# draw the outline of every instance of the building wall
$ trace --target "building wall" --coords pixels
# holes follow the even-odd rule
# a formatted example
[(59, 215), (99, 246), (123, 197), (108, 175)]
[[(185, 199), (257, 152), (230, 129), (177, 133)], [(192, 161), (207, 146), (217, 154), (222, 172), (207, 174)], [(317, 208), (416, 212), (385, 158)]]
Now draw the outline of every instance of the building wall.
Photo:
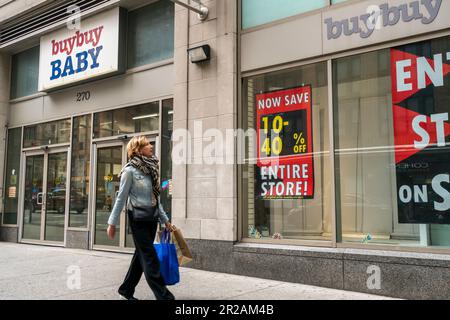
[[(203, 22), (198, 19), (197, 15), (180, 6), (176, 6), (174, 64), (169, 63), (152, 69), (135, 72), (84, 84), (61, 90), (13, 102), (5, 101), (9, 108), (9, 126), (14, 127), (77, 115), (89, 112), (109, 109), (174, 95), (174, 129), (188, 129), (192, 134), (191, 145), (208, 144), (211, 136), (202, 138), (202, 134), (209, 129), (218, 129), (225, 134), (225, 129), (234, 129), (236, 119), (236, 85), (237, 1), (207, 1), (203, 3), (211, 9), (208, 19)], [(197, 155), (189, 154), (190, 159), (196, 164), (175, 165), (173, 171), (174, 198), (173, 207), (174, 223), (182, 228), (187, 238), (232, 241), (236, 240), (236, 185), (234, 164), (221, 164), (222, 158), (209, 157), (203, 161), (217, 160), (217, 163), (205, 165)], [(205, 43), (211, 46), (212, 56), (210, 61), (199, 65), (188, 62), (187, 49)], [(87, 235), (68, 230), (68, 246), (85, 247)], [(87, 90), (91, 92), (90, 101), (76, 102), (76, 93)], [(193, 129), (195, 122), (203, 127), (202, 133), (195, 136)], [(10, 10), (16, 14), (22, 9), (15, 7)], [(234, 156), (234, 150), (228, 150), (227, 156)], [(229, 146), (233, 149), (233, 143)]]
[(194, 259), (188, 266), (199, 269), (297, 283), (337, 289), (354, 291), (406, 299), (450, 299), (450, 284), (448, 280), (450, 267), (450, 260), (447, 254), (428, 254), (374, 250), (330, 248), (319, 248), (300, 246), (253, 244), (245, 243), (233, 245), (229, 242), (189, 240), (189, 245), (192, 250)]
[(50, 3), (58, 0), (5, 0), (2, 1), (3, 5), (0, 4), (0, 22), (10, 19), (19, 13), (22, 12), (33, 9), (33, 7), (46, 3)]
[[(228, 129), (234, 129), (236, 118), (236, 72), (237, 12), (236, 1), (226, 1), (215, 0), (203, 2), (211, 10), (208, 19), (202, 23), (196, 16), (180, 6), (176, 6), (175, 23), (175, 55), (174, 132), (188, 129), (192, 136), (189, 140), (193, 150), (203, 148), (211, 143), (207, 130), (217, 128), (223, 133)], [(208, 156), (202, 159), (200, 154), (192, 153), (186, 156), (187, 164), (173, 164), (173, 182), (174, 186), (173, 205), (173, 223), (182, 229), (187, 238), (207, 240), (236, 241), (237, 237), (236, 226), (236, 191), (235, 168), (233, 164), (220, 164), (221, 157)], [(208, 43), (211, 48), (211, 61), (199, 64), (189, 63), (186, 49)], [(202, 126), (202, 134), (195, 133), (194, 126)], [(232, 156), (235, 150), (228, 150), (227, 155)], [(210, 161), (210, 165), (204, 163)]]
[[(238, 85), (237, 67), (238, 63), (237, 1), (212, 0), (203, 2), (211, 9), (207, 21), (200, 22), (195, 14), (180, 6), (175, 6), (175, 41), (174, 64), (86, 84), (32, 99), (12, 104), (10, 120), (12, 125), (20, 125), (93, 111), (173, 94), (174, 98), (174, 130), (188, 130), (192, 136), (187, 140), (192, 148), (185, 160), (195, 160), (184, 164), (173, 163), (173, 223), (181, 228), (191, 247), (194, 259), (190, 266), (196, 268), (287, 281), (408, 298), (450, 298), (447, 278), (450, 268), (448, 255), (439, 255), (372, 250), (257, 244), (233, 244), (239, 240), (237, 229), (237, 174), (234, 164), (223, 165), (221, 157), (210, 156), (204, 159), (192, 151), (211, 144), (211, 132), (202, 135), (206, 130), (217, 128), (223, 131), (237, 127)], [(346, 38), (332, 49), (325, 50), (323, 18), (332, 11), (349, 18), (360, 13), (366, 1), (360, 6), (342, 6), (283, 20), (264, 27), (252, 29), (242, 34), (241, 71), (246, 72), (320, 56), (334, 50), (342, 50), (348, 43)], [(208, 43), (212, 48), (211, 61), (200, 64), (190, 64), (186, 49)], [(88, 248), (89, 233), (69, 230), (67, 234), (67, 246)], [(367, 289), (368, 267), (374, 265), (381, 268), (382, 288), (376, 291)], [(75, 93), (88, 89), (93, 93), (90, 102), (79, 104), (74, 103)], [(6, 112), (9, 101), (1, 101), (3, 86), (10, 80), (0, 73), (0, 116)], [(383, 30), (383, 36), (355, 46), (368, 45), (390, 40), (389, 30)], [(17, 238), (17, 230), (0, 230), (0, 240)], [(395, 32), (396, 37), (412, 35), (423, 29), (417, 27)], [(441, 10), (448, 22), (449, 3), (444, 0)], [(217, 160), (215, 164), (205, 164), (204, 160)], [(234, 143), (227, 154), (234, 156)], [(194, 131), (201, 123), (202, 129), (200, 134)]]
[[(141, 102), (168, 96), (173, 95), (173, 87), (174, 75), (173, 64), (171, 63), (164, 66), (135, 73), (130, 73), (85, 84), (54, 92), (31, 99), (15, 103), (11, 103), (9, 123), (10, 127), (46, 121), (53, 119), (73, 116), (89, 112), (103, 110), (120, 107), (126, 105), (137, 104)], [(90, 91), (91, 95), (88, 101), (77, 101), (77, 92)]]
[[(384, 295), (410, 299), (450, 299), (448, 281), (443, 280), (448, 277), (449, 259), (448, 250), (415, 247), (411, 248), (391, 245), (381, 246), (354, 244), (355, 249), (338, 248), (342, 246), (354, 247), (334, 240), (327, 244), (313, 244), (329, 248), (309, 247), (308, 241), (278, 241), (251, 239), (244, 239), (244, 242), (230, 247), (227, 243), (202, 243), (194, 241), (189, 242), (197, 255), (192, 267), (259, 277)], [(329, 39), (326, 19), (332, 18), (333, 22), (340, 22), (366, 14), (370, 6), (388, 4), (390, 8), (406, 4), (423, 5), (422, 1), (404, 0), (350, 0), (344, 3), (309, 12), (241, 31), (240, 36), (239, 66), (243, 78), (252, 78), (261, 75), (274, 75), (277, 71), (314, 63), (402, 44), (413, 43), (428, 38), (449, 35), (450, 19), (450, 2), (442, 0), (438, 17), (431, 23), (423, 23), (419, 19), (404, 23), (401, 18), (395, 25), (382, 27), (375, 30), (371, 36), (364, 38), (357, 34), (346, 36), (343, 31), (340, 37)], [(392, 227), (392, 220), (386, 221), (382, 219), (382, 211), (376, 208), (370, 212), (365, 212), (363, 218), (374, 228), (380, 229), (393, 228), (396, 233), (417, 235), (418, 227), (410, 230), (397, 223)], [(381, 288), (370, 288), (369, 282), (375, 270), (381, 276)], [(253, 190), (247, 191), (244, 185), (241, 197), (251, 203)], [(336, 220), (340, 219), (332, 205), (330, 209)], [(336, 233), (341, 229), (341, 221), (337, 220)], [(377, 117), (369, 116), (373, 123), (377, 123)], [(244, 219), (250, 213), (242, 209)], [(330, 98), (333, 91), (329, 80)], [(424, 17), (428, 17), (427, 11), (422, 11)], [(242, 102), (242, 109), (245, 110), (246, 102)], [(372, 84), (368, 83), (363, 87), (368, 88)], [(249, 204), (248, 211), (255, 207)], [(428, 251), (442, 254), (424, 253)], [(368, 69), (374, 66), (364, 66)], [(334, 226), (330, 229), (334, 232)]]
[[(125, 107), (173, 97), (174, 71), (173, 59), (162, 61), (149, 65), (145, 65), (129, 70), (123, 74), (46, 93), (40, 93), (10, 101), (10, 76), (9, 72), (10, 62), (10, 53), (22, 49), (24, 43), (39, 43), (39, 37), (37, 36), (4, 49), (0, 59), (0, 123), (1, 127), (0, 138), (0, 148), (4, 151), (5, 143), (4, 135), (5, 133), (4, 126), (15, 127), (65, 118), (82, 114)], [(67, 229), (66, 234), (66, 246), (71, 247), (89, 249), (89, 240), (92, 235), (85, 229)], [(0, 23), (10, 16), (19, 15), (33, 6), (32, 1), (16, 1), (0, 8)], [(18, 226), (1, 226), (0, 231), (0, 240), (18, 242)], [(86, 101), (77, 101), (77, 93), (90, 91), (90, 99)], [(127, 1), (127, 8), (139, 6), (150, 3), (138, 0), (133, 2)], [(3, 156), (0, 160), (1, 174), (3, 176), (4, 160)], [(1, 176), (1, 188), (3, 192), (3, 177)], [(37, 6), (45, 1), (35, 1)], [(17, 218), (20, 220), (20, 213)]]
[[(370, 6), (381, 5), (387, 3), (392, 7), (412, 2), (404, 0), (367, 0), (362, 1), (348, 1), (341, 5), (333, 6), (301, 15), (288, 18), (263, 26), (250, 29), (242, 33), (241, 64), (241, 71), (245, 72), (257, 69), (311, 58), (369, 46), (389, 41), (397, 40), (450, 28), (450, 1), (442, 1), (439, 14), (432, 23), (425, 24), (418, 20), (405, 23), (400, 20), (396, 25), (377, 28), (370, 37), (362, 38), (359, 33), (346, 36), (342, 30), (341, 36), (336, 39), (328, 39), (328, 30), (324, 20), (331, 18), (336, 22), (357, 17), (358, 21), (361, 15), (366, 14)], [(424, 16), (428, 16), (427, 12), (421, 7)], [(358, 27), (363, 28), (361, 21)], [(353, 22), (349, 22), (350, 30)]]

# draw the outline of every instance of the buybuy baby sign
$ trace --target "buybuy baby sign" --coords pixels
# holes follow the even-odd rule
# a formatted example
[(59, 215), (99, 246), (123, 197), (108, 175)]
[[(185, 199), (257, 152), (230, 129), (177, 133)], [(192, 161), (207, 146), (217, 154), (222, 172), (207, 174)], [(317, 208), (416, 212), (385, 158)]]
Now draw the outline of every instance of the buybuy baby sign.
[(39, 90), (44, 91), (79, 82), (85, 80), (107, 75), (121, 71), (121, 58), (119, 53), (120, 11), (119, 7), (90, 18), (81, 21), (81, 29), (75, 29), (64, 28), (50, 34), (41, 37), (40, 54)]

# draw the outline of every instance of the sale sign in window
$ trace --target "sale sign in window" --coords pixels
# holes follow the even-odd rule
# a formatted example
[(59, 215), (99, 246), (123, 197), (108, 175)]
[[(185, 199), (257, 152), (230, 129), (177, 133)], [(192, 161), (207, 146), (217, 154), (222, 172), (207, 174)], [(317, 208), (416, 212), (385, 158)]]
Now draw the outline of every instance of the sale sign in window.
[(312, 116), (311, 85), (291, 89), (269, 92), (256, 95), (257, 133), (257, 148), (256, 197), (260, 199), (311, 199), (314, 195), (314, 177), (312, 131)]
[(450, 101), (450, 43), (446, 38), (429, 41), (391, 49), (392, 95), (397, 193), (399, 223), (436, 224), (450, 224), (450, 125), (449, 121)]

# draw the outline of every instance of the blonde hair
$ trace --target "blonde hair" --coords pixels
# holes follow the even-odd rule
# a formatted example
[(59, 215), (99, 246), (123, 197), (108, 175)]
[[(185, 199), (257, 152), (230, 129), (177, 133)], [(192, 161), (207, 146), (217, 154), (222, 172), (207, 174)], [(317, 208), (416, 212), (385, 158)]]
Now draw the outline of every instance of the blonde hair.
[(135, 136), (137, 137), (133, 137), (128, 143), (127, 146), (127, 150), (128, 158), (130, 159), (135, 156), (140, 154), (140, 150), (150, 144), (149, 140), (144, 136)]

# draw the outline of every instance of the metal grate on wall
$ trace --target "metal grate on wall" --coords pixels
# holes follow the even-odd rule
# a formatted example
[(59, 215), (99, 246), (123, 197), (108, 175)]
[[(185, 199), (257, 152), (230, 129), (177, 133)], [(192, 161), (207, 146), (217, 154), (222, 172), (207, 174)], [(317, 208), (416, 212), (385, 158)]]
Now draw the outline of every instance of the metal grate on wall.
[(73, 6), (77, 6), (77, 11), (81, 14), (86, 11), (106, 3), (110, 2), (110, 0), (73, 0), (69, 1), (56, 1), (50, 4), (18, 18), (3, 26), (0, 26), (0, 46), (21, 38), (50, 26), (59, 22), (67, 20), (73, 13), (73, 10), (68, 10)]

